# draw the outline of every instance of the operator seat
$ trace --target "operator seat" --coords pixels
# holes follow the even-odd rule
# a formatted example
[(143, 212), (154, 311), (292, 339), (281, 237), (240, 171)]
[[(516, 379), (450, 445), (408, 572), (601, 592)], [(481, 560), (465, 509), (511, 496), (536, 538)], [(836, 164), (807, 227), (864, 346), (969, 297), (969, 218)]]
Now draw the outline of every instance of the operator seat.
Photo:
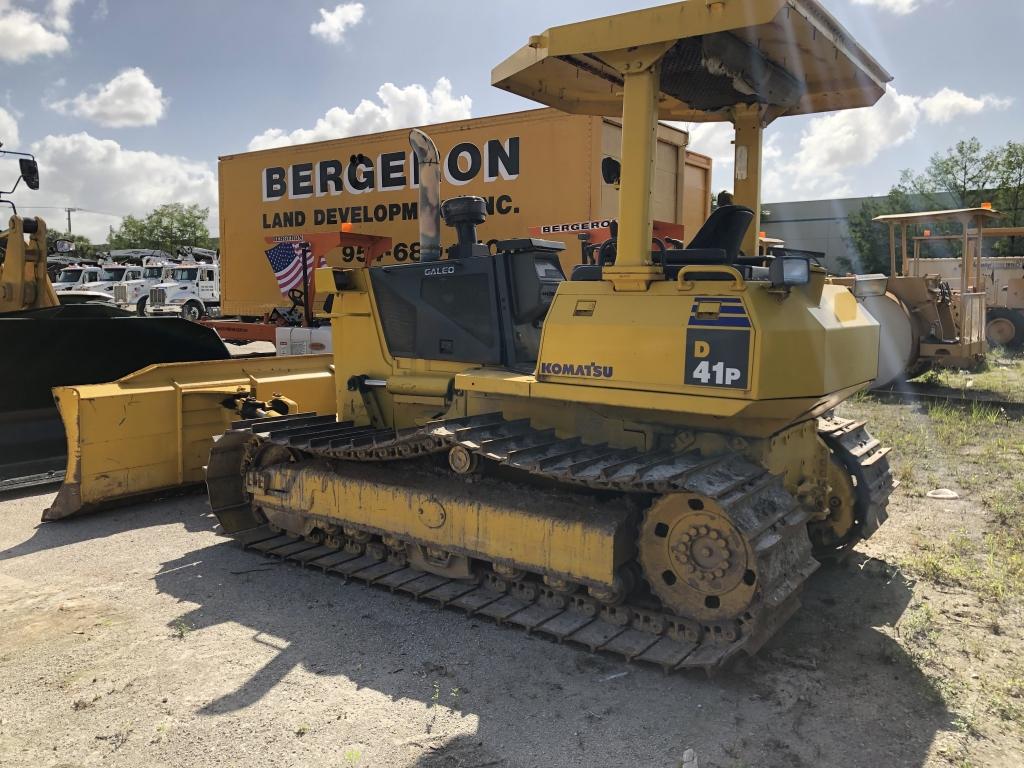
[[(733, 265), (740, 259), (740, 246), (755, 214), (750, 208), (737, 205), (717, 207), (686, 248), (652, 252), (652, 259), (655, 264), (662, 264), (669, 279), (675, 279), (681, 267), (688, 265)], [(593, 281), (601, 279), (601, 265), (578, 265), (573, 268), (571, 281)]]
[(689, 265), (734, 265), (740, 257), (740, 249), (744, 237), (754, 217), (754, 212), (749, 208), (737, 205), (728, 205), (717, 208), (711, 215), (685, 249), (672, 249), (660, 254), (655, 253), (656, 261), (660, 259), (668, 278), (673, 279), (677, 276), (680, 268)]

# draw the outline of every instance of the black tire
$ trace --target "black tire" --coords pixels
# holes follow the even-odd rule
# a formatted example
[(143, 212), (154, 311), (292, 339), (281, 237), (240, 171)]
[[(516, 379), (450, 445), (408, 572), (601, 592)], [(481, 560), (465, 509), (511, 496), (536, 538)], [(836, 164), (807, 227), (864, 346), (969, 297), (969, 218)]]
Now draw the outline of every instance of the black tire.
[(1020, 310), (998, 307), (994, 307), (987, 310), (986, 325), (986, 339), (990, 346), (1016, 349), (1024, 345), (1024, 315)]
[(137, 314), (144, 317), (146, 314), (145, 309), (148, 302), (148, 296), (142, 296), (137, 303), (136, 308)]
[(198, 301), (190, 300), (184, 305), (181, 316), (188, 320), (197, 321), (203, 316), (203, 310), (202, 306)]

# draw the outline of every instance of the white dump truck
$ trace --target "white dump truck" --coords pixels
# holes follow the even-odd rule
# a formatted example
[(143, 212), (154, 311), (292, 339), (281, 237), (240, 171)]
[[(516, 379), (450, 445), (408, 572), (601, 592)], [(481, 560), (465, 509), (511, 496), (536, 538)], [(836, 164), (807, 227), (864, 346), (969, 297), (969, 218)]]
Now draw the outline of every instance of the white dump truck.
[(61, 269), (53, 283), (53, 287), (57, 294), (81, 288), (84, 289), (87, 284), (99, 282), (102, 271), (101, 266), (89, 265), (71, 265)]
[(192, 320), (198, 320), (203, 317), (220, 317), (220, 264), (179, 264), (173, 268), (169, 279), (152, 287), (144, 310), (147, 316), (177, 315)]
[(141, 278), (143, 270), (142, 266), (132, 265), (127, 265), (112, 262), (101, 264), (100, 279), (87, 285), (87, 291), (104, 294), (109, 301), (113, 301), (113, 290), (115, 285), (124, 281), (135, 280)]
[(121, 281), (113, 286), (113, 301), (122, 310), (135, 311), (140, 315), (144, 315), (151, 288), (171, 280), (172, 271), (179, 265), (155, 258), (146, 260), (142, 267), (141, 276), (135, 277)]

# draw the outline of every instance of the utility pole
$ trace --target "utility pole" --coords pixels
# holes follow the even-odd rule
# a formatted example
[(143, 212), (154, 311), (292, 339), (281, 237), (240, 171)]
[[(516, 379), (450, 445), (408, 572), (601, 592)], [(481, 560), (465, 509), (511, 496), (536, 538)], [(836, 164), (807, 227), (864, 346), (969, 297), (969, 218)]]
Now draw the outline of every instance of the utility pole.
[(65, 208), (67, 215), (67, 234), (72, 234), (71, 215), (72, 212), (83, 210), (79, 208), (69, 207)]

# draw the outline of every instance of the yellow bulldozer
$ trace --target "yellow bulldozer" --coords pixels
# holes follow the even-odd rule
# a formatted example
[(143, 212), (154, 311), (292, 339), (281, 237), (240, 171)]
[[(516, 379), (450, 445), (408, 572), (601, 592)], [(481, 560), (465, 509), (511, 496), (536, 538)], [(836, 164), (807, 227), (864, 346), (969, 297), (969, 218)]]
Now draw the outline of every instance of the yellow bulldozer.
[[(334, 364), (315, 357), (250, 381), (216, 362), (161, 376), (162, 366), (114, 384), (56, 389), (76, 464), (50, 515), (58, 517), (195, 475), (201, 429), (237, 418), (214, 442), (205, 472), (210, 502), (224, 532), (260, 551), (601, 651), (674, 669), (718, 667), (741, 652), (754, 653), (798, 607), (801, 588), (821, 560), (840, 557), (882, 524), (893, 483), (884, 449), (861, 422), (835, 417), (834, 408), (876, 378), (879, 327), (846, 287), (828, 284), (824, 270), (784, 249), (757, 255), (762, 131), (779, 117), (869, 106), (880, 98), (890, 77), (815, 0), (686, 0), (669, 5), (548, 29), (493, 70), (494, 86), (569, 112), (623, 118), (619, 227), (599, 262), (561, 272), (558, 243), (528, 238), (503, 241), (492, 254), (475, 236), (486, 212), (480, 198), (454, 197), (439, 206), (451, 244), (442, 249), (439, 224), (421, 213), (422, 259), (419, 263), (316, 271), (316, 293), (329, 295)], [(658, 120), (732, 121), (737, 128), (735, 205), (719, 208), (685, 248), (651, 238), (652, 163)], [(149, 392), (148, 430), (165, 435), (151, 457), (139, 457), (130, 424), (95, 417), (133, 404), (141, 415)], [(416, 135), (423, 195), (431, 196), (436, 150)], [(177, 433), (192, 416), (188, 441)]]

